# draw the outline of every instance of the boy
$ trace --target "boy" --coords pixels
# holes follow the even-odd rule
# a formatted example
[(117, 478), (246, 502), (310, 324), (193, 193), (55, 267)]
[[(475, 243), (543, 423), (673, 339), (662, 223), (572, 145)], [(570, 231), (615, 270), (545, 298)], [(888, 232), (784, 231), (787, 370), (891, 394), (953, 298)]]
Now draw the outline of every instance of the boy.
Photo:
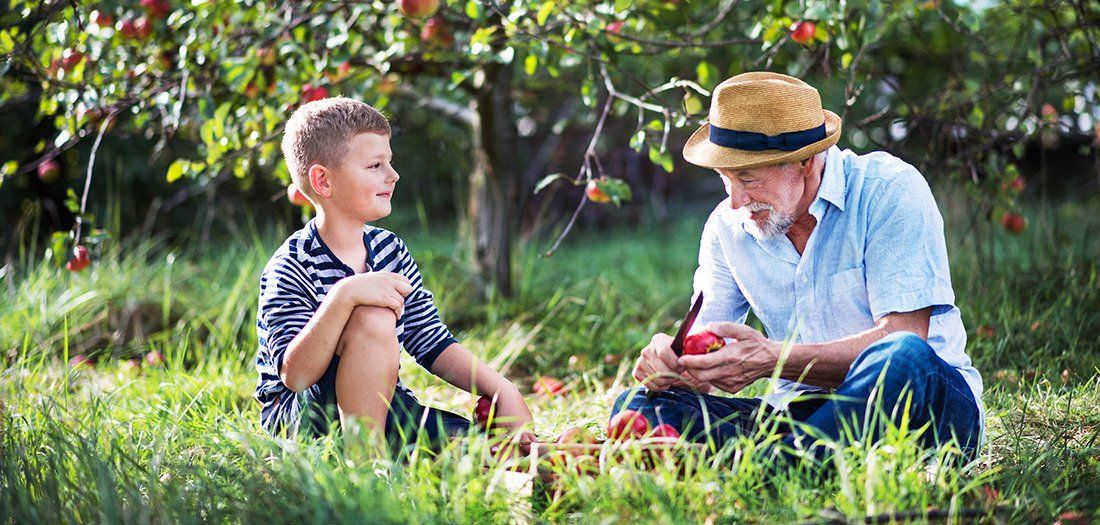
[(467, 431), (470, 422), (454, 413), (423, 407), (398, 379), (400, 345), (429, 371), (461, 389), (497, 398), (497, 410), (503, 425), (515, 429), (531, 424), (531, 415), (518, 389), (459, 344), (439, 318), (431, 292), (424, 287), (419, 271), (403, 241), (388, 230), (363, 225), (390, 215), (392, 194), (399, 176), (391, 165), (390, 127), (385, 117), (365, 103), (345, 98), (330, 98), (303, 104), (287, 122), (281, 147), (294, 183), (314, 205), (318, 214), (305, 227), (291, 235), (270, 259), (261, 275), (257, 327), (259, 338), (257, 399), (262, 405), (261, 423), (271, 434), (305, 432), (314, 436), (325, 433), (337, 415), (342, 426), (354, 419), (371, 434), (382, 431), (391, 446), (413, 441), (422, 428), (432, 443)]

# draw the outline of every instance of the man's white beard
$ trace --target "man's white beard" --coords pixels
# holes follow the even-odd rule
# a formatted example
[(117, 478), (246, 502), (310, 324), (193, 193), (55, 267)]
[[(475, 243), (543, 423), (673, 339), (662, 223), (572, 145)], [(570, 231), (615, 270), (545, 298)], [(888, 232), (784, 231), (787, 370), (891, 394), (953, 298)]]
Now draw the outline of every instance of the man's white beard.
[[(791, 217), (777, 212), (773, 206), (762, 203), (752, 203), (738, 209), (737, 211), (745, 225), (746, 231), (755, 238), (760, 240), (773, 238), (779, 235), (785, 235), (795, 220)], [(750, 218), (751, 212), (765, 211), (769, 212), (766, 218), (761, 222)]]

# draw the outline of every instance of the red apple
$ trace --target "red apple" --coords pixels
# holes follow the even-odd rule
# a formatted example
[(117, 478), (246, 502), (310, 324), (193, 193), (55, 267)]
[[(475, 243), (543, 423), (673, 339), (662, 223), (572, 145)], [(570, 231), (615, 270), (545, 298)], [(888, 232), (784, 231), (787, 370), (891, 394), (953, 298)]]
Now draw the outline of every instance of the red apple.
[(439, 17), (435, 17), (428, 20), (424, 25), (421, 31), (420, 36), (421, 41), (430, 46), (442, 48), (450, 47), (454, 43), (454, 38), (447, 26), (446, 21)]
[(584, 428), (578, 427), (571, 427), (564, 431), (555, 441), (558, 444), (580, 444), (593, 445), (597, 444), (597, 440), (594, 434)]
[(812, 42), (816, 28), (815, 23), (810, 21), (801, 21), (794, 24), (790, 33), (791, 39), (797, 43), (805, 45)]
[(126, 38), (132, 39), (137, 38), (137, 30), (135, 22), (131, 19), (124, 19), (120, 22), (118, 30), (120, 34)]
[(533, 390), (536, 395), (547, 398), (556, 396), (564, 392), (565, 388), (562, 382), (555, 378), (547, 376), (541, 376), (536, 379)]
[(269, 47), (261, 47), (256, 50), (256, 54), (262, 66), (273, 66), (276, 62), (276, 54), (274, 50)]
[(703, 355), (722, 348), (726, 343), (723, 338), (709, 331), (704, 331), (690, 335), (684, 340), (683, 351), (683, 355)]
[(258, 96), (258, 88), (254, 82), (249, 82), (246, 86), (244, 92), (246, 96), (250, 98), (254, 98)]
[(152, 350), (145, 354), (144, 359), (146, 366), (163, 366), (165, 363), (165, 359), (163, 353), (158, 350)]
[(481, 396), (475, 405), (474, 414), (475, 421), (479, 427), (486, 431), (491, 429), (493, 421), (491, 417), (495, 416), (493, 403), (491, 398), (487, 396)]
[(135, 370), (141, 367), (141, 362), (137, 359), (132, 358), (124, 361), (119, 365), (122, 370)]
[(306, 103), (323, 99), (329, 96), (328, 90), (323, 86), (314, 87), (314, 86), (308, 84), (301, 87), (301, 100), (303, 104)]
[(423, 18), (435, 14), (439, 7), (439, 0), (400, 0), (399, 5), (400, 11), (407, 16), (414, 18)]
[(1042, 116), (1048, 119), (1056, 119), (1059, 114), (1055, 107), (1049, 103), (1044, 103), (1041, 108), (1041, 112)]
[(79, 272), (86, 268), (90, 263), (88, 248), (82, 245), (77, 245), (73, 250), (73, 256), (66, 264), (66, 269), (71, 272)]
[(609, 33), (614, 34), (620, 34), (623, 26), (624, 26), (625, 22), (621, 20), (616, 21), (612, 22), (607, 25), (605, 30)]
[(95, 366), (95, 361), (87, 356), (83, 354), (76, 354), (71, 357), (69, 361), (70, 367), (74, 368), (86, 366), (90, 368)]
[(977, 333), (979, 337), (986, 339), (991, 339), (995, 338), (997, 334), (996, 330), (993, 326), (989, 325), (983, 325), (978, 328)]
[(571, 355), (568, 360), (568, 366), (569, 370), (577, 370), (584, 362), (584, 358), (578, 355)]
[(665, 423), (656, 426), (650, 434), (650, 437), (667, 438), (679, 439), (681, 436), (677, 429), (669, 424)]
[(598, 185), (596, 180), (590, 180), (587, 185), (585, 191), (586, 197), (593, 202), (600, 203), (606, 203), (611, 201), (610, 196), (605, 193)]
[(643, 437), (650, 431), (650, 423), (641, 413), (633, 410), (623, 410), (614, 416), (610, 421), (608, 425), (608, 435), (610, 439), (617, 441)]
[(91, 18), (92, 22), (100, 27), (111, 27), (114, 25), (114, 21), (113, 17), (108, 14), (102, 12), (97, 10), (92, 12)]
[(311, 203), (304, 193), (300, 190), (296, 184), (292, 184), (287, 187), (287, 196), (290, 203), (296, 206), (304, 206), (311, 205)]
[(1001, 223), (1004, 228), (1011, 233), (1016, 234), (1020, 234), (1024, 229), (1026, 225), (1025, 219), (1019, 214), (1011, 212), (1005, 212), (1002, 216)]
[(166, 17), (171, 10), (171, 7), (168, 0), (141, 0), (140, 4), (149, 14), (149, 16), (155, 19), (160, 19)]
[(1026, 182), (1021, 176), (1016, 176), (1010, 183), (1011, 188), (1018, 192), (1022, 191), (1025, 188)]
[(63, 69), (67, 71), (71, 70), (84, 61), (85, 57), (84, 53), (70, 49), (66, 49), (63, 54), (60, 64)]
[(37, 168), (37, 173), (40, 180), (44, 183), (51, 184), (57, 181), (60, 175), (60, 166), (55, 160), (51, 159), (40, 163)]
[(152, 22), (146, 17), (142, 16), (137, 19), (135, 23), (138, 38), (143, 40), (149, 38), (153, 31)]
[(336, 83), (342, 81), (350, 74), (351, 68), (350, 62), (344, 61), (338, 65), (335, 72), (326, 72), (326, 76), (330, 82)]

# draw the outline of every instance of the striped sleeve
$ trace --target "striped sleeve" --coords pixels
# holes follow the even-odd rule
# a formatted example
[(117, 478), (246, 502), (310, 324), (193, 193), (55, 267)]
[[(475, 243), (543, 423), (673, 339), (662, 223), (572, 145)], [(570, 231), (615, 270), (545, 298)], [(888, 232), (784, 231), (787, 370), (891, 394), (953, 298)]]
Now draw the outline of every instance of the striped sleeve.
[(433, 301), (434, 296), (425, 286), (417, 265), (403, 241), (395, 236), (392, 250), (393, 272), (401, 274), (408, 278), (414, 290), (405, 298), (405, 307), (401, 322), (403, 329), (399, 335), (399, 340), (404, 348), (421, 366), (430, 371), (435, 359), (449, 346), (457, 341), (440, 318), (438, 311)]
[(296, 426), (299, 408), (298, 395), (285, 385), (280, 376), (283, 360), (289, 344), (309, 321), (315, 310), (311, 282), (301, 264), (292, 257), (279, 257), (270, 263), (260, 277), (259, 302), (257, 316), (257, 331), (259, 346), (257, 361), (259, 379), (255, 396), (262, 403), (261, 424), (272, 433)]

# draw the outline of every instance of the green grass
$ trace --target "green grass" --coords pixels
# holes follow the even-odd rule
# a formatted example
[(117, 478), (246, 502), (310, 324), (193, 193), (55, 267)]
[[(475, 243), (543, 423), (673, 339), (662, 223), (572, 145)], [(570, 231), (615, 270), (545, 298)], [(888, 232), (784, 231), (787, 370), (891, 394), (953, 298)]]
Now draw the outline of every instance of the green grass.
[[(809, 470), (765, 484), (762, 460), (749, 442), (716, 455), (688, 454), (682, 465), (646, 468), (628, 455), (591, 478), (563, 473), (559, 485), (508, 486), (505, 471), (484, 462), (485, 439), (453, 444), (435, 458), (421, 454), (406, 462), (347, 456), (338, 438), (282, 443), (267, 438), (258, 425), (258, 405), (252, 400), (256, 279), (261, 266), (282, 237), (275, 233), (236, 238), (213, 247), (179, 248), (152, 239), (112, 247), (85, 272), (75, 275), (26, 259), (0, 277), (0, 464), (0, 523), (109, 522), (407, 522), (816, 521), (886, 515), (928, 517), (941, 510), (954, 517), (1050, 522), (1066, 511), (1097, 517), (1100, 494), (1100, 368), (1100, 204), (1034, 210), (1025, 234), (1015, 238), (981, 221), (972, 229), (964, 209), (946, 202), (954, 286), (970, 339), (968, 350), (986, 379), (987, 443), (977, 461), (954, 469), (955, 450), (920, 451), (911, 432), (894, 431), (873, 448), (855, 444), (838, 453), (839, 474), (824, 479)], [(454, 235), (403, 230), (447, 321), (465, 343), (528, 390), (534, 374), (554, 375), (569, 384), (569, 395), (551, 400), (530, 397), (538, 434), (549, 438), (570, 426), (587, 426), (602, 435), (610, 401), (629, 385), (630, 359), (653, 332), (670, 330), (686, 305), (704, 211), (667, 225), (574, 234), (554, 258), (539, 257), (546, 243), (524, 248), (517, 264), (517, 298), (476, 304)], [(429, 404), (468, 414), (472, 398), (440, 382), (406, 358), (401, 377)], [(155, 349), (167, 355), (166, 367), (127, 368), (123, 361)], [(87, 354), (98, 360), (95, 368), (67, 366), (69, 355)]]

